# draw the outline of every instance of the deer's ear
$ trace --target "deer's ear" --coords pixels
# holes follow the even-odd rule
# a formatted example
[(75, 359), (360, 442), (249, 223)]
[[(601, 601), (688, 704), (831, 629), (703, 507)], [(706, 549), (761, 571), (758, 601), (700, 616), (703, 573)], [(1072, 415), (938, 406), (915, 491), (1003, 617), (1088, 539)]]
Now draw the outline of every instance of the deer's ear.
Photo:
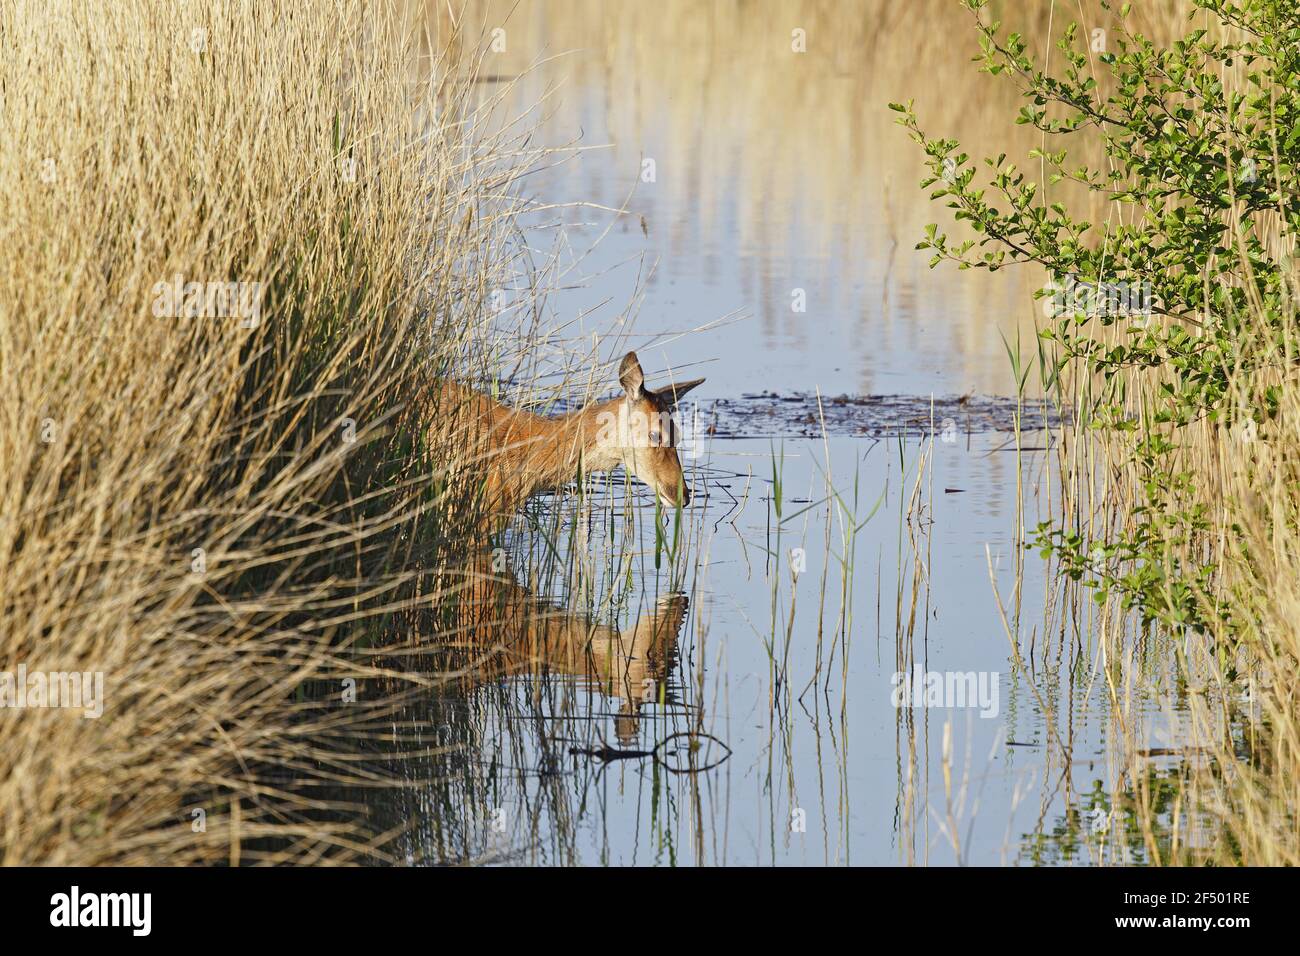
[(671, 406), (675, 406), (683, 396), (704, 382), (704, 378), (676, 383), (671, 383), (654, 391), (655, 397)]
[(619, 379), (629, 398), (638, 398), (642, 395), (644, 388), (644, 375), (635, 352), (629, 352), (623, 357), (619, 370)]

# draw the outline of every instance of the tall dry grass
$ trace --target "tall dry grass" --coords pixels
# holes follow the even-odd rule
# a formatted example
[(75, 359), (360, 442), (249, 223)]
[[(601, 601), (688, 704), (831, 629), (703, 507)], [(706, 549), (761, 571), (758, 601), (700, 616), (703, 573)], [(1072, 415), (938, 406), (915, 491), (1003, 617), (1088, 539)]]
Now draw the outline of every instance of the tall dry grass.
[[(1108, 743), (1107, 762), (1112, 772), (1113, 808), (1131, 814), (1130, 835), (1142, 846), (1144, 860), (1165, 865), (1300, 866), (1300, 546), (1300, 389), (1295, 362), (1299, 331), (1293, 299), (1281, 313), (1250, 312), (1224, 415), (1217, 422), (1205, 419), (1179, 429), (1170, 468), (1194, 476), (1175, 499), (1180, 507), (1199, 514), (1202, 524), (1171, 545), (1163, 556), (1173, 566), (1211, 568), (1205, 584), (1192, 588), (1211, 625), (1206, 633), (1142, 628), (1116, 597), (1093, 609), (1071, 597), (1081, 628), (1095, 635), (1100, 656), (1100, 679), (1111, 701), (1115, 732)], [(1131, 531), (1149, 506), (1122, 443), (1067, 431), (1061, 447), (1066, 476), (1065, 506), (1098, 540)], [(1135, 416), (1154, 406), (1160, 377), (1133, 378), (1127, 386)], [(1118, 839), (1102, 840), (1101, 861), (1131, 862)], [(1271, 389), (1278, 411), (1271, 420), (1262, 416)], [(1292, 278), (1293, 293), (1300, 290), (1298, 274)]]
[[(1185, 861), (1274, 866), (1300, 866), (1300, 624), (1300, 416), (1300, 382), (1295, 365), (1300, 332), (1296, 311), (1300, 277), (1291, 258), (1289, 269), (1290, 297), (1266, 312), (1255, 302), (1248, 311), (1237, 368), (1231, 370), (1230, 412), (1218, 423), (1204, 423), (1186, 444), (1183, 454), (1201, 477), (1193, 498), (1208, 516), (1209, 532), (1188, 542), (1186, 557), (1198, 555), (1219, 567), (1215, 585), (1200, 597), (1208, 607), (1221, 614), (1208, 641), (1190, 642), (1179, 662), (1196, 692), (1190, 695), (1186, 724), (1189, 749), (1202, 755), (1188, 776), (1189, 804), (1206, 813), (1223, 839), (1187, 850)], [(1270, 238), (1293, 247), (1294, 239), (1281, 230)], [(1278, 413), (1269, 420), (1263, 413), (1273, 397)]]
[[(510, 188), (526, 157), (518, 142), (477, 130), (469, 94), (475, 64), (418, 58), (433, 46), (403, 11), (353, 0), (303, 0), (290, 6), (242, 0), (128, 0), (102, 5), (16, 1), (0, 6), (0, 248), (0, 670), (103, 672), (106, 702), (99, 720), (65, 709), (0, 709), (0, 863), (59, 865), (347, 860), (383, 844), (364, 816), (331, 814), (319, 787), (357, 776), (348, 752), (382, 702), (366, 700), (368, 667), (348, 653), (354, 641), (379, 629), (390, 611), (438, 599), (419, 569), (445, 551), (464, 551), (464, 503), (433, 493), (443, 449), (424, 447), (418, 402), (431, 377), (488, 353), (485, 296), (509, 266)], [(157, 315), (158, 282), (260, 282), (258, 319)]]
[[(1249, 679), (1245, 705), (1256, 717), (1238, 738), (1220, 733), (1214, 736), (1221, 763), (1230, 773), (1207, 775), (1214, 807), (1245, 862), (1266, 865), (1300, 865), (1300, 546), (1300, 387), (1294, 369), (1298, 327), (1292, 301), (1283, 345), (1275, 338), (1266, 358), (1272, 367), (1288, 371), (1274, 377), (1280, 392), (1279, 413), (1262, 440), (1242, 442), (1243, 435), (1220, 436), (1218, 462), (1225, 512), (1224, 567), (1246, 626), (1241, 665)], [(1270, 379), (1242, 371), (1234, 378), (1239, 408), (1259, 408)], [(1292, 294), (1300, 294), (1300, 274), (1292, 274)], [(1220, 701), (1220, 724), (1233, 702)], [(1202, 721), (1202, 726), (1215, 727), (1210, 713)], [(1227, 762), (1228, 754), (1245, 758)]]

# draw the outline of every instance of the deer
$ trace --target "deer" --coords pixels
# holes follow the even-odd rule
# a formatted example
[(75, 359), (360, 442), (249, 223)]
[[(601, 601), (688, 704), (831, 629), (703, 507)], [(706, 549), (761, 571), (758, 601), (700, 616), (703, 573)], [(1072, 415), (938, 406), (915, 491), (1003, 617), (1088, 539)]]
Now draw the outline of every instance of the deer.
[[(577, 477), (622, 468), (648, 486), (665, 509), (685, 508), (692, 498), (677, 454), (678, 430), (672, 413), (683, 396), (704, 382), (703, 378), (649, 388), (636, 352), (627, 352), (617, 369), (622, 394), (554, 418), (508, 406), (449, 378), (441, 381), (434, 390), (437, 406), (431, 418), (439, 432), (433, 447), (455, 450), (444, 473), (453, 481), (467, 481), (480, 491), (479, 505), (488, 531), (499, 530), (526, 499), (539, 492), (558, 489)], [(575, 676), (624, 704), (614, 724), (620, 741), (635, 739), (641, 706), (656, 697), (675, 661), (677, 637), (686, 614), (687, 598), (679, 593), (663, 598), (625, 632), (544, 602), (497, 569), (487, 550), (471, 550), (461, 565), (444, 568), (437, 578), (456, 595), (451, 622), (452, 646), (489, 652), (472, 671), (472, 681), (544, 669)]]
[(515, 509), (532, 495), (562, 487), (578, 476), (611, 471), (620, 466), (650, 488), (665, 510), (685, 508), (692, 498), (677, 453), (678, 431), (672, 414), (681, 397), (704, 382), (704, 378), (648, 388), (636, 352), (627, 352), (619, 365), (618, 379), (624, 394), (554, 418), (507, 406), (460, 383), (445, 379), (438, 387), (438, 423), (447, 431), (440, 446), (466, 449), (454, 468), (480, 479), (487, 523), (495, 528), (508, 521)]

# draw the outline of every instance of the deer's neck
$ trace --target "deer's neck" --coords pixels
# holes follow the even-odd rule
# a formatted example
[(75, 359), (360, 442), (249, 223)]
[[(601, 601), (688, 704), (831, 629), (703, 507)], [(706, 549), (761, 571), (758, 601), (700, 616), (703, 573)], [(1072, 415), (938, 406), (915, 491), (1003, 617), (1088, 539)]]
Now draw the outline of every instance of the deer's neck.
[(622, 457), (616, 442), (610, 440), (609, 416), (617, 416), (621, 399), (615, 398), (554, 419), (531, 415), (519, 422), (511, 437), (511, 446), (503, 458), (502, 468), (515, 470), (519, 494), (523, 497), (559, 486), (574, 479), (581, 470), (587, 474), (611, 470), (622, 462)]

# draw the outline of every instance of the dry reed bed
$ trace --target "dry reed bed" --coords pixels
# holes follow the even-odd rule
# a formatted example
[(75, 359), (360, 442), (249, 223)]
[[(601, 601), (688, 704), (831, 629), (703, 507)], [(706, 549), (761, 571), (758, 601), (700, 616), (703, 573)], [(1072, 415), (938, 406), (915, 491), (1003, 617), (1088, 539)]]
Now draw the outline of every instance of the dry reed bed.
[[(358, 777), (348, 747), (383, 702), (367, 701), (365, 678), (376, 671), (348, 654), (351, 636), (379, 626), (382, 614), (439, 596), (421, 583), (420, 563), (464, 548), (464, 503), (432, 495), (421, 462), (438, 462), (447, 450), (422, 446), (418, 397), (436, 372), (484, 354), (485, 296), (507, 266), (511, 184), (527, 155), (507, 134), (481, 135), (469, 148), (472, 63), (412, 66), (427, 42), (401, 12), (352, 0), (306, 0), (289, 8), (243, 0), (131, 0), (92, 7), (16, 0), (0, 9), (0, 120), (8, 146), (0, 155), (0, 500), (0, 670), (103, 672), (104, 716), (92, 720), (66, 709), (4, 710), (0, 723), (0, 863), (71, 864), (348, 860), (377, 841), (363, 819), (333, 824), (317, 785)], [(235, 316), (185, 317), (158, 298), (175, 275), (187, 282), (259, 283)], [(357, 681), (358, 703), (344, 703), (349, 678)]]

